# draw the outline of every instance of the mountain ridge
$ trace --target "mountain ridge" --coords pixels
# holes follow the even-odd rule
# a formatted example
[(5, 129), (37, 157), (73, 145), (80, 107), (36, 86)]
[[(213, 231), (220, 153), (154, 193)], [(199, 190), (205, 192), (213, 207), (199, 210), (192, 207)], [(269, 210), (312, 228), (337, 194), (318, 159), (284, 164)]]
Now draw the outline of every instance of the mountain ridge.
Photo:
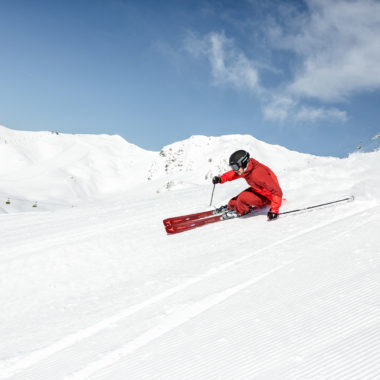
[[(251, 156), (272, 168), (286, 188), (291, 188), (291, 183), (302, 172), (307, 176), (320, 166), (331, 167), (335, 170), (335, 164), (344, 167), (346, 161), (353, 158), (342, 159), (334, 157), (323, 157), (292, 151), (284, 147), (263, 142), (250, 135), (237, 135), (212, 136), (194, 135), (187, 139), (169, 144), (157, 152), (145, 150), (127, 141), (118, 135), (95, 135), (71, 134), (43, 131), (38, 132), (18, 131), (0, 126), (0, 196), (4, 199), (27, 199), (28, 203), (39, 201), (41, 205), (48, 202), (59, 202), (66, 206), (120, 194), (124, 194), (133, 189), (140, 188), (151, 193), (209, 184), (212, 177), (229, 170), (228, 159), (232, 152), (239, 149), (244, 149), (250, 152)], [(19, 211), (25, 208), (20, 206)]]

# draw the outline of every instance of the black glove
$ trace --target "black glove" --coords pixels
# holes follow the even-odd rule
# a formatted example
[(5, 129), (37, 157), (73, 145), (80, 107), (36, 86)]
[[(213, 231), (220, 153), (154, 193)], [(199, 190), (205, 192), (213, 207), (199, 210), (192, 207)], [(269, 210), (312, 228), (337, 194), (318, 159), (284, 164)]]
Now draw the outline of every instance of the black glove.
[(214, 184), (221, 183), (221, 177), (217, 176), (214, 176), (212, 180), (213, 185)]
[(269, 221), (272, 220), (277, 219), (279, 214), (276, 212), (272, 212), (270, 209), (267, 215)]

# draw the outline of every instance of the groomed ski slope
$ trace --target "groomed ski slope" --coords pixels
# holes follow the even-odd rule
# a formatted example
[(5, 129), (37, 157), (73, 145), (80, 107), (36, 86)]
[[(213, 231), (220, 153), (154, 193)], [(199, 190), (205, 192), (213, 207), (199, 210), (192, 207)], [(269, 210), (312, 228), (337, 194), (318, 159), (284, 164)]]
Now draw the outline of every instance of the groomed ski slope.
[[(283, 211), (328, 201), (354, 193), (356, 201), (284, 217), (267, 223), (265, 214), (250, 218), (230, 220), (172, 236), (166, 235), (161, 221), (166, 217), (207, 209), (213, 185), (195, 184), (165, 192), (148, 192), (149, 186), (90, 201), (76, 207), (56, 208), (42, 212), (17, 212), (0, 215), (0, 294), (1, 298), (0, 349), (0, 379), (354, 379), (380, 379), (380, 196), (380, 152), (353, 155), (345, 160), (333, 160), (300, 172), (295, 163), (283, 177), (286, 200)], [(222, 204), (246, 186), (241, 180), (216, 187), (214, 205)]]

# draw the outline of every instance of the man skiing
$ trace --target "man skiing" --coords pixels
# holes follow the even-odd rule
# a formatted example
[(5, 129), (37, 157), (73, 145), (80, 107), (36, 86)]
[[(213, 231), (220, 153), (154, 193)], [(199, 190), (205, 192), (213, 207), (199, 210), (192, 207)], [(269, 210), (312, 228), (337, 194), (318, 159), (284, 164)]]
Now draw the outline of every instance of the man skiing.
[(239, 150), (230, 155), (229, 164), (232, 170), (225, 173), (220, 176), (215, 176), (212, 180), (213, 184), (223, 183), (241, 178), (246, 180), (250, 187), (245, 190), (230, 200), (228, 204), (228, 210), (232, 210), (239, 215), (243, 215), (249, 212), (252, 206), (259, 208), (269, 205), (270, 209), (267, 215), (269, 220), (277, 219), (282, 201), (282, 191), (276, 176), (271, 169), (250, 157), (249, 153), (243, 150)]

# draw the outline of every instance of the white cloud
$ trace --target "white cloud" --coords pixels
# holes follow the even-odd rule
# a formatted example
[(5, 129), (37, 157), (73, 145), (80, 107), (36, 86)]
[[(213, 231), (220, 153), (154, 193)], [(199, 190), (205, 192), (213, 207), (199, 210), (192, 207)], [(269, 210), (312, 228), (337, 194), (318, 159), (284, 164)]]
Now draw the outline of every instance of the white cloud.
[(293, 114), (294, 108), (298, 105), (294, 100), (288, 97), (282, 96), (273, 96), (271, 100), (266, 103), (263, 108), (264, 117), (269, 120), (283, 121), (289, 118), (292, 112)]
[[(254, 40), (257, 47), (294, 53), (293, 57), (297, 63), (291, 66), (287, 78), (281, 77), (282, 64), (281, 60), (269, 63), (270, 71), (258, 62), (248, 58), (247, 50), (239, 49), (235, 40), (226, 36), (224, 32), (218, 33), (214, 32), (200, 37), (189, 32), (185, 42), (185, 49), (194, 57), (203, 57), (208, 59), (214, 84), (219, 85), (229, 85), (235, 88), (251, 90), (258, 97), (262, 105), (264, 117), (271, 120), (315, 121), (328, 119), (343, 122), (348, 121), (347, 113), (337, 108), (336, 104), (345, 102), (353, 95), (380, 89), (380, 0), (306, 0), (307, 9), (301, 10), (295, 6), (279, 4), (277, 9), (281, 23), (275, 22), (271, 14), (259, 24), (255, 24), (256, 28), (260, 27), (267, 32), (260, 35), (266, 35), (265, 41)], [(267, 79), (271, 72), (279, 80), (276, 88), (264, 86), (264, 70)], [(309, 104), (313, 98), (319, 104), (314, 107)], [(251, 54), (255, 46), (250, 46)], [(308, 106), (304, 104), (308, 98)]]
[(264, 117), (269, 120), (279, 121), (282, 122), (288, 120), (293, 120), (297, 122), (304, 122), (308, 121), (315, 122), (323, 120), (333, 120), (343, 122), (347, 120), (347, 113), (336, 108), (316, 107), (301, 105), (291, 97), (271, 95), (273, 97), (263, 105), (263, 109)]
[(222, 33), (211, 33), (202, 38), (198, 38), (193, 34), (189, 34), (185, 41), (185, 49), (192, 55), (198, 58), (204, 56), (208, 59), (215, 84), (222, 85), (227, 84), (232, 85), (237, 88), (247, 88), (251, 90), (259, 90), (258, 77), (258, 71), (254, 63), (247, 58), (245, 54), (240, 51), (236, 48), (233, 40), (228, 38)]
[(288, 87), (290, 93), (299, 96), (313, 97), (326, 102), (337, 101), (342, 101), (354, 94), (380, 88), (380, 2), (372, 0), (353, 1), (349, 0), (308, 0), (310, 14), (306, 18), (304, 14), (288, 22), (298, 26), (296, 32), (289, 33), (286, 29), (280, 32), (278, 27), (271, 30), (277, 46), (294, 51), (302, 60), (302, 66)]
[(315, 108), (311, 107), (301, 106), (294, 115), (294, 119), (297, 121), (312, 121), (314, 122), (322, 120), (334, 120), (343, 122), (347, 121), (347, 116), (346, 112), (340, 110), (335, 108), (329, 108), (321, 107)]

